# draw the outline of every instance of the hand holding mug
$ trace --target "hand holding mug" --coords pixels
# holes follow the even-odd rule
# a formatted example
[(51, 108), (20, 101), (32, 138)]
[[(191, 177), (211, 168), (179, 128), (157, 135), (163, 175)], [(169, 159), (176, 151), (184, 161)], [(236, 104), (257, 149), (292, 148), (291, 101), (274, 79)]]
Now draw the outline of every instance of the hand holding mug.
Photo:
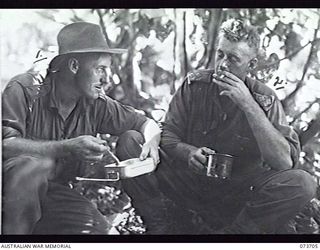
[(215, 151), (209, 148), (205, 147), (201, 147), (190, 152), (188, 160), (188, 167), (195, 172), (199, 174), (202, 174), (206, 172), (207, 159), (207, 155), (214, 154), (215, 154)]

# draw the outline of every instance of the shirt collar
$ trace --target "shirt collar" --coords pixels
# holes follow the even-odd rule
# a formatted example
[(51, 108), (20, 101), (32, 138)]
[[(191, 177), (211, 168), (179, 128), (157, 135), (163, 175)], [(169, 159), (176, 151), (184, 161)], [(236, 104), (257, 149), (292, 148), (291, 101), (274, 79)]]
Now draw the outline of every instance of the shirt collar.
[[(57, 98), (55, 94), (56, 92), (56, 83), (54, 79), (51, 79), (50, 76), (47, 83), (50, 84), (51, 88), (50, 89), (47, 100), (47, 105), (48, 109), (54, 111), (58, 112), (59, 110), (57, 102)], [(80, 108), (81, 112), (83, 112), (87, 109), (88, 105), (93, 105), (94, 101), (95, 100), (90, 100), (86, 98), (82, 98), (77, 102), (76, 107), (78, 106)]]
[(48, 98), (48, 108), (54, 110), (58, 111), (58, 108), (55, 96), (56, 88), (54, 80), (51, 79), (50, 83), (51, 87)]

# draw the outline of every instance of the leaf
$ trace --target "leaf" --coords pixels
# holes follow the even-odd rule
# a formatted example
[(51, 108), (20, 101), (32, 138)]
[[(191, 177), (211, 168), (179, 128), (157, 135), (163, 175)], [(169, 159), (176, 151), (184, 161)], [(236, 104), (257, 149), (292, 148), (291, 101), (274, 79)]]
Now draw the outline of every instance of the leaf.
[(165, 16), (165, 12), (164, 9), (142, 9), (141, 11), (141, 15), (142, 14), (146, 16), (150, 19), (156, 18), (160, 18), (164, 16)]
[(301, 47), (301, 43), (302, 37), (294, 31), (292, 30), (291, 29), (287, 35), (286, 35), (284, 44), (285, 52), (285, 56), (287, 56), (289, 55), (297, 49), (295, 48), (297, 48)]

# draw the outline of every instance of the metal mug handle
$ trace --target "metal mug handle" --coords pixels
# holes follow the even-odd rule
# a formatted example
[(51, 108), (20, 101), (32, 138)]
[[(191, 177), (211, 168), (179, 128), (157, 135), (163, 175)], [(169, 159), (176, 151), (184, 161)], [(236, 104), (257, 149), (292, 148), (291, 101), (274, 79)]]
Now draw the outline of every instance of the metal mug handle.
[(211, 170), (216, 168), (217, 164), (216, 163), (216, 153), (208, 155), (207, 173), (207, 176), (212, 176), (211, 174)]

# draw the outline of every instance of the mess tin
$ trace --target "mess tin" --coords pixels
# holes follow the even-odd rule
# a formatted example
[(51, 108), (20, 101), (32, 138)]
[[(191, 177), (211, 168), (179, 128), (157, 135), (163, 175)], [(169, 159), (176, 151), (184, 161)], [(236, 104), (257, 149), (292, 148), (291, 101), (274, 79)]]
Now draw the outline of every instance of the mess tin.
[(156, 165), (154, 163), (153, 159), (150, 157), (142, 161), (138, 158), (134, 158), (119, 162), (118, 166), (116, 163), (110, 164), (104, 166), (105, 170), (106, 179), (109, 181), (116, 181), (122, 179), (137, 177), (138, 176), (152, 172), (156, 169)]
[(227, 154), (215, 153), (216, 154), (211, 154), (207, 155), (207, 163), (206, 170), (207, 170), (206, 174), (208, 177), (212, 177), (224, 179), (230, 178), (231, 176), (233, 161), (233, 156)]
[(121, 179), (131, 178), (135, 177), (152, 172), (156, 169), (156, 165), (154, 163), (152, 158), (150, 157), (149, 157), (142, 161), (138, 158), (134, 158), (123, 161), (119, 161), (117, 165), (117, 163), (108, 164), (103, 166), (105, 177), (106, 178), (100, 178), (80, 177), (76, 177), (76, 180), (81, 181), (95, 181), (99, 182), (108, 181), (117, 181)]

